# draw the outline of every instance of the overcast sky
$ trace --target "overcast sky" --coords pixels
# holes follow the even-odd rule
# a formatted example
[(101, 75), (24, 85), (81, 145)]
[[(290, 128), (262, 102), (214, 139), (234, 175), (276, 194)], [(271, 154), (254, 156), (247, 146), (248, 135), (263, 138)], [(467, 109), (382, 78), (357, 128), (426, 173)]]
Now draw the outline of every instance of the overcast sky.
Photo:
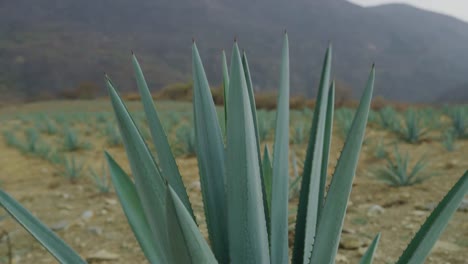
[(413, 5), (418, 7), (453, 16), (468, 22), (468, 0), (347, 0), (358, 4), (366, 6), (382, 4), (389, 3), (404, 3)]

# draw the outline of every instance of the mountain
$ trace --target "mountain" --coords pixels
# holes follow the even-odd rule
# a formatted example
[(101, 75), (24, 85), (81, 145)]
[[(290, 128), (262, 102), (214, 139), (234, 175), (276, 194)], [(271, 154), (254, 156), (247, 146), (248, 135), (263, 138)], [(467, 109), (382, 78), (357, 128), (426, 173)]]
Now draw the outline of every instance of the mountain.
[(435, 101), (439, 103), (446, 103), (467, 104), (468, 102), (468, 83), (466, 83), (461, 85), (443, 92), (443, 93), (439, 95), (439, 96)]
[(406, 5), (387, 5), (370, 8), (363, 8), (343, 0), (177, 0), (98, 0), (40, 0), (32, 5), (30, 0), (0, 1), (0, 90), (3, 94), (30, 99), (46, 94), (53, 94), (91, 82), (102, 86), (103, 72), (107, 72), (122, 90), (135, 89), (129, 51), (135, 50), (153, 90), (157, 90), (170, 83), (191, 80), (191, 39), (195, 36), (211, 85), (219, 85), (221, 77), (220, 56), (222, 47), (230, 51), (234, 36), (238, 37), (240, 45), (247, 51), (254, 82), (258, 90), (274, 90), (277, 85), (282, 36), (282, 31), (287, 28), (290, 40), (292, 93), (313, 96), (317, 85), (324, 53), (330, 41), (333, 45), (334, 57), (334, 77), (352, 88), (355, 95), (362, 90), (372, 63), (377, 65), (376, 94), (395, 100), (417, 102), (432, 102), (445, 92), (468, 83), (468, 54), (466, 47), (468, 40), (468, 24), (447, 16), (417, 9)]

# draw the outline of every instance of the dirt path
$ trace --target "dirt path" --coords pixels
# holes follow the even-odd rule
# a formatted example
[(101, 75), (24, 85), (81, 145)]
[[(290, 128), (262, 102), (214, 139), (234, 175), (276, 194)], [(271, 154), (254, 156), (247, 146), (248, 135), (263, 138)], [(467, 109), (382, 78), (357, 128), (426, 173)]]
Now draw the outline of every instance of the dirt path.
[[(115, 195), (104, 196), (96, 195), (96, 191), (88, 179), (83, 178), (76, 184), (72, 184), (59, 173), (56, 168), (40, 159), (24, 157), (18, 150), (9, 148), (4, 145), (4, 140), (0, 140), (0, 179), (2, 183), (2, 188), (19, 201), (45, 223), (55, 228), (60, 236), (83, 256), (89, 256), (103, 249), (110, 253), (117, 254), (117, 260), (106, 263), (145, 263), (144, 259), (128, 225)], [(14, 263), (57, 263), (54, 259), (18, 224), (9, 217), (0, 222), (0, 230), (7, 230), (10, 234), (14, 257)], [(0, 256), (6, 256), (6, 243), (2, 241), (0, 245)], [(6, 257), (0, 257), (0, 263), (8, 263)], [(0, 215), (6, 215), (2, 209)]]

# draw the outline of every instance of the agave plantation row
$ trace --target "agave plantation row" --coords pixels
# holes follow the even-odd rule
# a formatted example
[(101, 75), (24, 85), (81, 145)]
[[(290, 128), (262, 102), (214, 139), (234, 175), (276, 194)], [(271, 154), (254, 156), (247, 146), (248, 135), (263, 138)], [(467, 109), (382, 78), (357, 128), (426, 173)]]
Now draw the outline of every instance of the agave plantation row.
[[(373, 113), (369, 111), (374, 86), (375, 70), (373, 66), (357, 109), (334, 109), (334, 82), (330, 79), (332, 54), (331, 46), (327, 51), (324, 61), (315, 110), (289, 113), (289, 56), (288, 39), (285, 33), (281, 61), (277, 112), (256, 111), (251, 78), (246, 54), (239, 51), (237, 43), (234, 44), (229, 68), (223, 55), (223, 85), (226, 103), (224, 109), (215, 108), (200, 56), (194, 42), (193, 47), (193, 69), (194, 89), (193, 115), (173, 113), (164, 117), (155, 108), (141, 69), (134, 55), (132, 61), (143, 105), (144, 115), (130, 112), (116, 90), (116, 86), (106, 75), (106, 82), (116, 119), (98, 114), (93, 118), (83, 118), (85, 125), (65, 119), (66, 124), (56, 120), (41, 121), (23, 120), (32, 124), (21, 137), (12, 132), (5, 132), (7, 143), (24, 151), (48, 159), (51, 153), (64, 153), (85, 152), (94, 147), (81, 138), (77, 131), (100, 131), (117, 123), (133, 176), (127, 174), (109, 153), (105, 155), (113, 185), (132, 229), (144, 254), (150, 263), (331, 263), (335, 261), (347, 206), (363, 142), (374, 145), (375, 158), (387, 158), (387, 168), (378, 175), (391, 185), (408, 185), (420, 182), (424, 161), (419, 162), (410, 170), (407, 155), (402, 156), (395, 145), (395, 155), (388, 155), (385, 147), (396, 144), (364, 137), (368, 118), (372, 125), (395, 135), (395, 141), (403, 140), (412, 144), (431, 138), (444, 138), (450, 133), (452, 141), (466, 139), (466, 110), (458, 107), (444, 109), (438, 118), (433, 118), (438, 110), (428, 109), (419, 110), (411, 109), (401, 115), (389, 107)], [(459, 180), (435, 209), (399, 258), (398, 263), (423, 263), (435, 243), (468, 190), (468, 171)], [(0, 190), (0, 203), (21, 224), (61, 263), (86, 263), (79, 255), (10, 196)], [(177, 164), (174, 153), (181, 141), (185, 142), (182, 152), (185, 156), (196, 153), (200, 175), (201, 189), (208, 232), (208, 241), (201, 233)], [(40, 136), (50, 130), (47, 124), (60, 127), (65, 140), (54, 149), (39, 150)], [(333, 127), (344, 143), (328, 188), (327, 183)], [(372, 263), (381, 234), (376, 234), (375, 238), (359, 263)], [(291, 229), (289, 205), (291, 193), (297, 193), (297, 210), (293, 213), (294, 223)], [(79, 148), (69, 148), (65, 142), (72, 132)], [(117, 136), (104, 132), (105, 146), (110, 147)], [(305, 155), (298, 154), (303, 162), (298, 162), (295, 153), (306, 149)], [(289, 244), (289, 231), (294, 231), (294, 244)], [(77, 167), (73, 158), (66, 167)], [(442, 129), (442, 124), (450, 124), (450, 130)], [(338, 123), (333, 125), (334, 115)]]
[[(55, 144), (63, 143), (62, 150), (77, 150), (83, 147), (77, 144), (77, 136), (106, 138), (107, 147), (122, 146), (122, 144), (115, 119), (110, 112), (72, 112), (74, 113), (50, 114), (43, 113), (37, 114), (24, 114), (10, 115), (1, 121), (5, 124), (14, 119), (16, 123), (11, 128), (2, 130), (8, 143), (14, 147), (15, 143), (11, 136), (11, 131), (23, 131), (25, 137), (29, 144), (37, 140), (40, 135), (56, 136)], [(418, 143), (424, 140), (444, 140), (448, 134), (454, 140), (468, 138), (468, 106), (447, 106), (436, 108), (431, 107), (417, 108), (411, 108), (400, 113), (391, 106), (386, 106), (378, 111), (370, 110), (369, 115), (369, 124), (374, 128), (395, 133), (403, 141), (410, 143)], [(161, 113), (161, 120), (168, 134), (186, 134), (184, 130), (192, 130), (193, 117), (190, 105), (182, 103), (178, 107), (171, 109), (172, 102), (160, 102), (160, 105), (167, 105)], [(290, 129), (292, 134), (291, 143), (300, 144), (305, 142), (313, 112), (310, 108), (306, 108), (301, 111), (291, 110), (291, 120)], [(259, 136), (262, 141), (267, 141), (273, 138), (275, 115), (274, 111), (257, 110)], [(339, 130), (339, 135), (343, 137), (348, 133), (355, 110), (350, 108), (341, 108), (336, 110), (335, 124)], [(150, 140), (149, 129), (143, 111), (131, 111), (145, 139)], [(218, 120), (224, 129), (223, 109), (218, 108)], [(183, 139), (183, 136), (171, 139), (171, 143), (176, 144)]]
[[(91, 176), (99, 189), (108, 191), (109, 187), (103, 188), (102, 184), (106, 174), (100, 165), (96, 168), (86, 166), (87, 157), (90, 152), (113, 148), (123, 148), (123, 142), (114, 116), (108, 112), (72, 112), (57, 114), (22, 114), (10, 116), (2, 121), (4, 125), (3, 136), (6, 144), (21, 151), (25, 155), (40, 158), (56, 166), (59, 173), (73, 181), (84, 175)], [(392, 185), (408, 185), (421, 181), (431, 174), (422, 173), (428, 160), (423, 157), (413, 157), (413, 160), (399, 151), (397, 145), (403, 143), (414, 144), (426, 140), (439, 142), (448, 151), (455, 151), (458, 140), (465, 140), (467, 136), (468, 119), (467, 108), (462, 106), (444, 107), (440, 109), (431, 108), (409, 109), (404, 112), (398, 112), (389, 105), (378, 111), (369, 111), (369, 126), (382, 133), (375, 135), (366, 135), (364, 143), (369, 154), (377, 159), (385, 159), (388, 165), (380, 163), (369, 170), (376, 176)], [(193, 127), (193, 115), (188, 103), (173, 108), (171, 102), (162, 102), (164, 109), (161, 113), (161, 121), (169, 138), (172, 151), (179, 157), (195, 156), (196, 152), (195, 145), (195, 133)], [(291, 111), (290, 134), (290, 142), (295, 154), (302, 159), (304, 155), (304, 146), (307, 142), (313, 111), (307, 108), (301, 111)], [(259, 139), (263, 146), (272, 144), (275, 121), (275, 112), (260, 110), (257, 114)], [(344, 139), (350, 128), (355, 110), (348, 108), (340, 108), (335, 111), (335, 135)], [(143, 112), (134, 110), (132, 113), (146, 143), (150, 141), (150, 131)], [(404, 174), (412, 175), (408, 163), (417, 161), (413, 179), (409, 181)], [(224, 109), (217, 108), (218, 122), (224, 127)], [(298, 171), (302, 171), (302, 163), (293, 162), (294, 166), (299, 166)], [(398, 174), (398, 180), (392, 179), (391, 174)], [(293, 181), (297, 177), (292, 166)], [(388, 169), (396, 172), (389, 174)], [(381, 136), (387, 132), (384, 140)]]
[[(108, 112), (77, 112), (65, 114), (26, 114), (14, 115), (2, 120), (4, 127), (3, 131), (4, 139), (8, 145), (19, 149), (25, 153), (48, 159), (54, 162), (53, 155), (57, 152), (71, 152), (83, 149), (97, 149), (123, 146), (121, 137), (114, 117)], [(438, 141), (445, 145), (449, 151), (453, 150), (456, 140), (462, 140), (468, 138), (468, 107), (460, 106), (446, 106), (441, 109), (431, 108), (415, 109), (411, 108), (404, 112), (398, 112), (389, 105), (378, 111), (369, 111), (369, 125), (373, 128), (395, 134), (395, 141), (401, 141), (409, 143), (419, 143), (425, 140)], [(169, 139), (173, 150), (180, 155), (193, 155), (188, 146), (193, 145), (193, 116), (189, 105), (183, 104), (172, 111), (170, 106), (173, 102), (162, 102), (166, 109), (161, 114), (161, 121), (168, 135), (176, 135)], [(291, 110), (291, 119), (290, 130), (291, 136), (290, 143), (300, 146), (306, 142), (313, 111), (305, 107), (303, 111)], [(259, 138), (263, 142), (270, 142), (273, 138), (275, 115), (274, 111), (257, 110)], [(335, 125), (338, 130), (337, 135), (344, 138), (349, 130), (354, 114), (354, 110), (349, 108), (341, 108), (336, 110), (335, 117)], [(149, 129), (143, 113), (135, 110), (132, 114), (144, 138), (148, 141), (150, 137)], [(224, 129), (223, 110), (218, 108), (218, 120)], [(104, 141), (104, 144), (92, 145), (96, 141)], [(366, 137), (366, 142), (374, 138)]]

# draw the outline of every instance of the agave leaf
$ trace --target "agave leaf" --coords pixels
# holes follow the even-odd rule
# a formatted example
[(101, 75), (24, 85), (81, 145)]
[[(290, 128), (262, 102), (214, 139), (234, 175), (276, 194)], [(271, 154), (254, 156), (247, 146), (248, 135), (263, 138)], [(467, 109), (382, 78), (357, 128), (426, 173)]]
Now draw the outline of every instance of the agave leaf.
[(310, 263), (321, 263), (325, 264), (334, 262), (337, 251), (347, 205), (358, 161), (359, 155), (364, 137), (372, 95), (374, 83), (375, 69), (373, 67), (366, 87), (357, 110), (335, 170), (320, 217), (316, 237), (317, 243), (314, 244)]
[(233, 50), (228, 103), (227, 138), (227, 156), (226, 160), (227, 182), (227, 198), (230, 263), (269, 263), (268, 236), (262, 198), (262, 190), (254, 124), (249, 99), (248, 90), (237, 44), (235, 42)]
[(229, 263), (229, 251), (227, 233), (226, 197), (225, 184), (224, 144), (215, 106), (213, 101), (211, 92), (199, 54), (195, 42), (192, 49), (193, 55), (193, 80), (194, 84), (193, 99), (195, 131), (197, 150), (197, 155), (200, 174), (200, 179), (205, 212), (209, 236), (214, 253), (220, 263)]
[(214, 264), (218, 263), (205, 239), (204, 239), (192, 217), (181, 200), (179, 198), (178, 194), (173, 190), (171, 186), (168, 186), (166, 202), (168, 230), (170, 237), (170, 243), (173, 259), (173, 263), (178, 263), (197, 264), (199, 263)]
[(333, 123), (334, 110), (335, 94), (335, 82), (333, 81), (330, 88), (328, 98), (325, 127), (324, 136), (322, 163), (320, 181), (319, 197), (320, 201), (320, 205), (318, 208), (317, 219), (319, 219), (325, 198), (325, 188), (327, 179), (328, 165), (331, 144)]
[(263, 187), (265, 191), (267, 203), (268, 208), (271, 208), (271, 204), (272, 184), (272, 177), (273, 171), (270, 154), (267, 144), (265, 144), (264, 151), (262, 166), (263, 176), (264, 176)]
[(275, 141), (273, 159), (272, 192), (271, 209), (271, 229), (270, 233), (271, 255), (271, 264), (282, 264), (288, 262), (288, 196), (289, 174), (289, 84), (289, 56), (288, 37), (285, 33), (282, 55), (282, 60), (280, 72), (280, 80), (275, 135)]
[(155, 108), (153, 100), (142, 71), (135, 55), (132, 55), (132, 61), (137, 81), (137, 85), (141, 95), (141, 98), (154, 145), (158, 154), (159, 164), (165, 176), (184, 204), (194, 219), (195, 219), (189, 199), (173, 154), (171, 149), (164, 129), (162, 125), (157, 112)]
[(379, 233), (374, 239), (373, 241), (361, 259), (360, 264), (372, 264), (373, 262), (374, 255), (380, 239), (381, 234)]
[(225, 124), (226, 126), (227, 118), (227, 100), (229, 92), (229, 75), (227, 63), (226, 54), (223, 48), (222, 53), (222, 64), (223, 80), (222, 84), (223, 88), (224, 102)]
[(151, 230), (147, 221), (145, 215), (141, 202), (134, 184), (125, 172), (107, 152), (104, 153), (108, 164), (112, 182), (117, 194), (130, 226), (145, 255), (150, 263), (167, 263), (166, 257), (163, 251), (164, 249), (161, 245), (161, 243), (156, 243), (151, 234)]
[(324, 142), (324, 131), (326, 123), (326, 118), (328, 106), (328, 97), (329, 93), (331, 65), (332, 50), (331, 45), (327, 50), (324, 61), (318, 93), (316, 106), (313, 117), (306, 157), (304, 165), (298, 209), (296, 220), (295, 237), (292, 263), (298, 264), (307, 263), (312, 247), (318, 221), (318, 208), (322, 199), (319, 196), (320, 183), (322, 170), (321, 170)]
[(460, 203), (468, 192), (468, 170), (464, 174), (446, 195), (443, 199), (430, 215), (417, 233), (401, 256), (397, 263), (398, 264), (415, 264), (424, 263), (433, 246), (447, 225), (450, 219), (457, 209)]
[(112, 104), (121, 133), (127, 155), (134, 178), (138, 195), (141, 201), (142, 206), (153, 236), (153, 240), (158, 241), (164, 248), (163, 252), (168, 253), (168, 240), (166, 227), (165, 206), (166, 191), (165, 184), (165, 180), (162, 176), (158, 167), (152, 156), (150, 151), (128, 111), (125, 105), (110, 81), (107, 77), (107, 84)]
[(13, 198), (6, 193), (0, 190), (0, 205), (20, 224), (41, 244), (61, 263), (71, 263), (73, 264), (86, 263), (81, 257), (51, 230), (35, 217), (25, 208)]
[[(243, 52), (242, 59), (242, 63), (246, 81), (247, 85), (252, 114), (254, 125), (256, 139), (257, 151), (258, 159), (260, 168), (262, 168), (262, 160), (261, 155), (259, 134), (258, 127), (258, 122), (256, 106), (253, 87), (247, 57), (245, 52)], [(263, 173), (263, 170), (260, 170), (260, 174), (262, 183), (262, 194), (265, 214), (265, 218), (267, 222), (267, 231), (270, 236), (270, 209), (268, 202), (266, 192), (264, 181), (265, 181)]]
[(261, 161), (260, 143), (258, 131), (258, 121), (256, 108), (256, 104), (254, 94), (253, 86), (250, 73), (247, 57), (245, 51), (242, 56), (242, 64), (244, 72), (247, 85), (248, 92), (249, 98), (252, 114), (254, 125), (256, 138), (258, 153), (259, 160)]

